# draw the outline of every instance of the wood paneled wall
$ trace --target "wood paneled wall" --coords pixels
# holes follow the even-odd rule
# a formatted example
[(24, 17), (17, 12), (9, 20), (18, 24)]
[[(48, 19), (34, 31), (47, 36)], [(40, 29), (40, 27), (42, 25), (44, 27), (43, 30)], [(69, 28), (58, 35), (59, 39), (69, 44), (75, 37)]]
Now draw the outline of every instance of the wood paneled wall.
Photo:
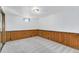
[(1, 31), (0, 33), (0, 43), (1, 41)]
[(79, 49), (79, 34), (73, 33), (62, 32), (50, 31), (43, 30), (39, 30), (39, 36), (46, 38), (50, 40), (55, 41), (68, 46)]
[(18, 40), (21, 39), (35, 36), (40, 36), (48, 39), (52, 41), (55, 41), (68, 46), (79, 49), (79, 34), (74, 33), (60, 32), (53, 31), (41, 30), (22, 30), (20, 31), (6, 31), (6, 38), (7, 40), (6, 41)]
[(37, 36), (38, 32), (37, 34), (37, 30), (23, 30), (19, 31), (6, 31), (6, 38), (7, 40), (6, 41), (16, 40), (26, 38), (30, 37)]

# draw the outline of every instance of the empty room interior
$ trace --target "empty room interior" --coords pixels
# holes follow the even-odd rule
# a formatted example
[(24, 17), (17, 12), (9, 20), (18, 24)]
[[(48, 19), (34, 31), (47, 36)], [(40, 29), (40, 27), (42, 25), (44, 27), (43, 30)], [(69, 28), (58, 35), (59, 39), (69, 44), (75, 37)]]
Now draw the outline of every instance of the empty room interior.
[(0, 6), (0, 53), (79, 53), (79, 6)]

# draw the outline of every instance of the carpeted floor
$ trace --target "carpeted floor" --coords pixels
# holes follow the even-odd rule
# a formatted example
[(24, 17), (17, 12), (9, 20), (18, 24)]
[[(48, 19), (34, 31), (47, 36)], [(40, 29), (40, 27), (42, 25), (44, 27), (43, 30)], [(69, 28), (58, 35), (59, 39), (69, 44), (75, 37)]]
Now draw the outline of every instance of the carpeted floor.
[(74, 49), (63, 45), (56, 42), (51, 41), (41, 37), (32, 37), (30, 38), (24, 39), (13, 41), (7, 42), (4, 46), (1, 52), (4, 53), (72, 53), (79, 52), (79, 50)]

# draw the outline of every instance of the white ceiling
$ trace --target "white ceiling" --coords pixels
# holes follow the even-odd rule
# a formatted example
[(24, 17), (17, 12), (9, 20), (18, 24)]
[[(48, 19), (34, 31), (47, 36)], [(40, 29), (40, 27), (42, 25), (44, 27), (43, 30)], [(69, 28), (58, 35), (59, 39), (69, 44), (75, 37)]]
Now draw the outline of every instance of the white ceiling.
[(40, 8), (40, 13), (38, 14), (33, 13), (32, 9), (35, 7), (29, 6), (4, 6), (6, 7), (2, 7), (5, 13), (8, 14), (6, 13), (11, 13), (19, 16), (28, 17), (35, 17), (33, 18), (40, 17), (45, 17), (50, 15), (53, 14), (60, 12), (61, 8), (60, 7), (56, 7), (52, 6), (54, 7), (50, 6), (38, 6), (39, 10)]
[(4, 6), (6, 7), (2, 7), (6, 15), (8, 12), (8, 14), (11, 13), (19, 16), (26, 17), (37, 18), (46, 17), (50, 15), (62, 12), (65, 8), (69, 8), (71, 7), (59, 6), (36, 6), (40, 9), (40, 13), (38, 14), (34, 14), (32, 10), (34, 7), (32, 6)]

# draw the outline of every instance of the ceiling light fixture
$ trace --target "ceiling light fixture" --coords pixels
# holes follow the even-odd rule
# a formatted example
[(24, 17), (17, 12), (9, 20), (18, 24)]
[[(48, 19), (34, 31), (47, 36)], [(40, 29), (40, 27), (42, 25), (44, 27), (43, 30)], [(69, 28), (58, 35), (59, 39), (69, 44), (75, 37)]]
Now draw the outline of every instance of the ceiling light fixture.
[(40, 13), (40, 9), (37, 7), (35, 7), (32, 9), (33, 13), (39, 14)]

